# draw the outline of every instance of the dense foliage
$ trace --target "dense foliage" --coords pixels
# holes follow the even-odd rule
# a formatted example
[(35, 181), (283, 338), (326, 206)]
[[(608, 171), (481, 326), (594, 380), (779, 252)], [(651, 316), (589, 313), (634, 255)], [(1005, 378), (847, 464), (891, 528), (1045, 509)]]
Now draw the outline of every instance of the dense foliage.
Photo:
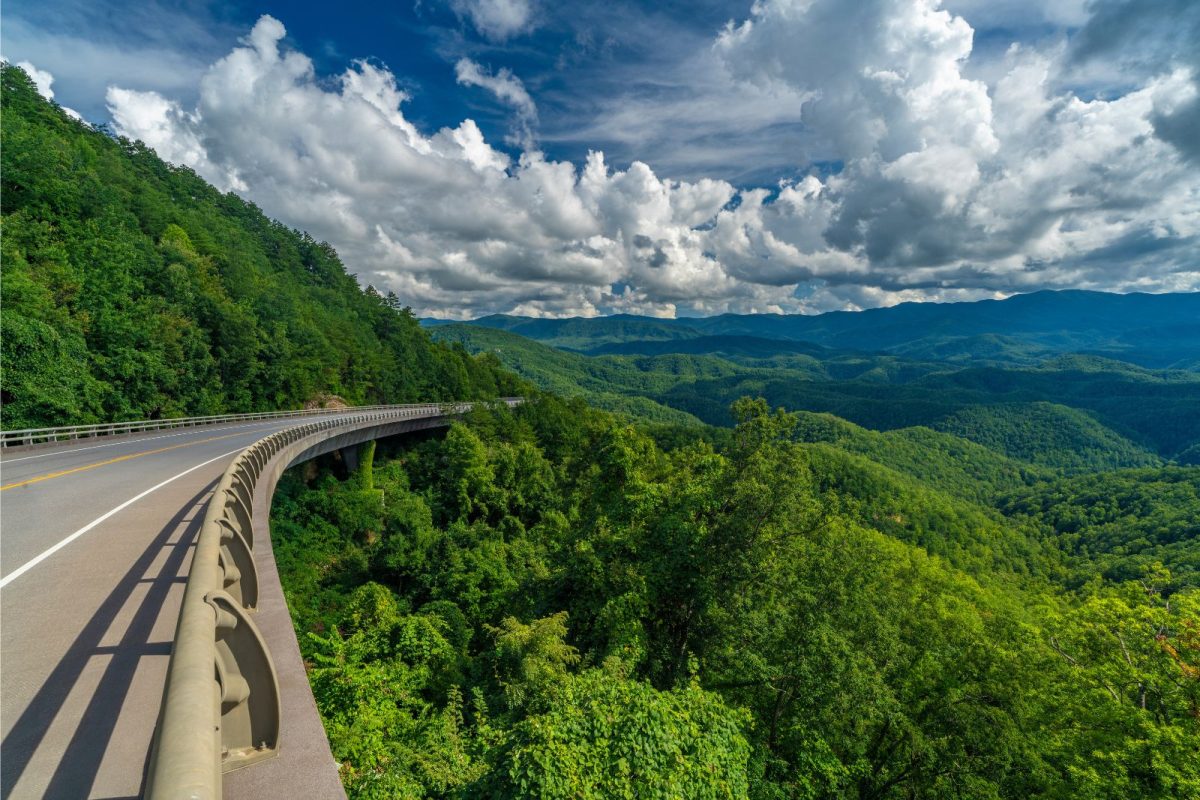
[(1101, 424), (1086, 412), (1050, 403), (1036, 402), (985, 406), (968, 406), (936, 423), (937, 429), (979, 443), (1013, 458), (1073, 473), (1130, 467), (1159, 465), (1162, 461), (1144, 447), (1140, 447)]
[[(1017, 404), (1031, 410), (1039, 407), (1026, 404), (1052, 403), (1082, 411), (1109, 430), (1105, 438), (1119, 437), (1130, 440), (1116, 456), (1117, 463), (1128, 463), (1132, 453), (1142, 450), (1168, 459), (1200, 441), (1200, 375), (1193, 373), (1154, 372), (1103, 359), (1059, 359), (1032, 367), (970, 367), (927, 374), (907, 382), (891, 382), (883, 389), (878, 381), (860, 379), (815, 381), (797, 380), (795, 375), (772, 373), (683, 382), (655, 399), (715, 424), (728, 424), (727, 405), (742, 395), (756, 394), (784, 407), (834, 414), (869, 428), (890, 429), (922, 425), (937, 427), (945, 419), (985, 406), (984, 414), (999, 414), (1006, 417), (990, 425), (978, 425), (978, 417), (953, 431), (978, 436), (981, 444), (995, 443), (1013, 432), (1022, 435), (1021, 424), (1014, 427), (1011, 409)], [(1095, 429), (1080, 418), (1062, 435), (1077, 437), (1083, 445), (1076, 459), (1095, 468), (1095, 455), (1089, 453)], [(1037, 446), (1036, 431), (1025, 429), (1034, 439), (1009, 451), (1006, 443), (999, 446), (1002, 453), (1027, 452)]]
[(168, 166), (140, 143), (114, 139), (68, 117), (41, 97), (23, 71), (5, 64), (2, 75), (3, 120), (1, 150), (3, 306), (0, 310), (4, 428), (298, 407), (318, 394), (333, 393), (355, 403), (482, 397), (519, 392), (516, 384), (490, 357), (472, 358), (460, 349), (433, 344), (398, 298), (360, 289), (330, 246), (266, 218), (257, 208), (231, 194), (222, 195), (188, 169)]
[(606, 357), (591, 358), (577, 353), (557, 349), (508, 332), (465, 325), (448, 325), (432, 328), (431, 332), (436, 341), (460, 345), (472, 352), (489, 354), (502, 362), (504, 366), (544, 390), (564, 396), (584, 396), (593, 406), (606, 410), (623, 412), (646, 422), (691, 425), (699, 424), (697, 417), (654, 401), (651, 397), (681, 382), (736, 374), (741, 371), (736, 365), (713, 358), (697, 358), (675, 355), (634, 359)]
[(1002, 498), (1000, 508), (1011, 517), (1036, 523), (1039, 535), (1071, 557), (1074, 584), (1082, 584), (1099, 576), (1114, 582), (1138, 579), (1157, 563), (1170, 564), (1175, 586), (1200, 587), (1200, 467), (1116, 471), (1039, 484)]
[[(435, 338), (490, 355), (541, 388), (568, 396), (580, 395), (601, 408), (623, 412), (647, 422), (685, 424), (699, 420), (712, 425), (729, 425), (729, 405), (741, 396), (759, 396), (789, 409), (831, 414), (875, 430), (892, 430), (924, 426), (953, 434), (1030, 465), (1071, 472), (1158, 465), (1165, 458), (1191, 464), (1200, 445), (1200, 372), (1152, 370), (1097, 356), (1058, 356), (1032, 364), (915, 361), (888, 354), (856, 353), (786, 340), (776, 341), (743, 336), (699, 337), (618, 343), (610, 340), (627, 327), (601, 328), (604, 342), (592, 357), (555, 348), (508, 331), (474, 324), (432, 327)], [(573, 328), (540, 321), (533, 332), (576, 331), (588, 320), (573, 320)], [(518, 325), (523, 332), (534, 324)]]
[[(1098, 561), (1080, 561), (1072, 515), (1047, 496), (1080, 495), (1079, 518), (1099, 529), (1120, 517), (1086, 512), (1102, 489), (1039, 473), (1014, 474), (1002, 456), (978, 461), (981, 478), (1008, 492), (993, 509), (953, 489), (963, 481), (952, 469), (930, 470), (927, 482), (901, 471), (915, 456), (898, 455), (895, 469), (838, 446), (840, 440), (864, 451), (887, 446), (839, 420), (770, 412), (763, 401), (735, 403), (736, 426), (719, 446), (677, 434), (670, 451), (612, 416), (546, 395), (519, 409), (476, 413), (446, 433), (382, 444), (375, 466), (344, 476), (336, 462), (296, 469), (284, 477), (272, 515), (275, 549), (317, 698), (349, 791), (353, 797), (684, 797), (761, 798), (1200, 797), (1200, 593), (1188, 587), (1189, 561), (1196, 554), (1196, 469), (1111, 473), (1132, 485), (1114, 509), (1158, 505), (1152, 530), (1166, 545), (1146, 554), (1181, 566), (1181, 578), (1156, 561), (1126, 561), (1116, 573)], [(909, 451), (953, 436), (917, 431)], [(1119, 554), (1126, 543), (1113, 527), (1101, 546)]]
[(333, 455), (285, 474), (273, 508), (273, 545), (320, 713), (352, 797), (733, 798), (1200, 798), (1200, 466), (1200, 420), (1197, 297), (1042, 293), (999, 303), (913, 307), (809, 318), (729, 315), (701, 320), (533, 320), (505, 317), (437, 328), (433, 343), (398, 297), (360, 289), (332, 250), (133, 144), (70, 119), (40, 97), (22, 71), (3, 67), (1, 359), (4, 427), (294, 406), (329, 392), (356, 402), (491, 397), (529, 389), (502, 364), (551, 392), (520, 407), (480, 410), (448, 428), (366, 446), (352, 474)]

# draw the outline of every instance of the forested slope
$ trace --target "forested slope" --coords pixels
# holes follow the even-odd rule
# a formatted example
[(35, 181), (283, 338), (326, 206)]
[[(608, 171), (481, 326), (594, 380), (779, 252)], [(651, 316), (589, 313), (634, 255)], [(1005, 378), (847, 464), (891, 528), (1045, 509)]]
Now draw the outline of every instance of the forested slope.
[(540, 388), (567, 397), (581, 395), (598, 408), (623, 412), (647, 422), (699, 425), (699, 420), (687, 413), (656, 402), (649, 396), (658, 394), (683, 381), (731, 375), (740, 371), (736, 365), (714, 358), (696, 358), (674, 355), (657, 358), (593, 358), (551, 347), (504, 330), (462, 325), (447, 325), (430, 328), (431, 334), (436, 341), (461, 345), (470, 352), (491, 355), (506, 367)]
[(986, 446), (1014, 458), (1072, 473), (1131, 467), (1161, 465), (1161, 459), (1144, 447), (1139, 446), (1102, 425), (1087, 413), (1066, 406), (1043, 402), (983, 406), (968, 406), (937, 422), (935, 428)]
[(1010, 491), (1055, 476), (1054, 472), (1017, 459), (958, 436), (922, 427), (877, 431), (864, 428), (829, 414), (795, 411), (797, 419), (796, 439), (801, 442), (830, 444), (839, 450), (863, 456), (881, 465), (913, 478), (927, 486), (987, 506), (1001, 492)]
[[(1146, 369), (1072, 350), (1134, 351), (1147, 365), (1187, 367), (1191, 299), (1040, 297), (980, 309), (918, 308), (815, 320), (726, 316), (700, 321), (491, 319), (496, 331), (443, 325), (432, 343), (398, 298), (361, 290), (331, 250), (146, 150), (71, 120), (40, 97), (20, 70), (3, 69), (3, 426), (290, 406), (327, 391), (361, 402), (530, 394), (526, 405), (477, 410), (448, 428), (366, 446), (354, 473), (334, 454), (285, 474), (272, 510), (272, 542), (316, 700), (351, 797), (721, 798), (755, 800), (1003, 798), (1200, 798), (1200, 467), (1163, 466), (1200, 460), (1200, 379), (1187, 371)], [(1163, 327), (1101, 326), (1115, 307), (1163, 311)], [(1063, 307), (1076, 332), (1058, 333), (1039, 315)], [(594, 357), (541, 345), (522, 333), (572, 348), (623, 353)], [(562, 395), (538, 394), (500, 364)], [(989, 329), (1011, 309), (1019, 312), (1002, 333)], [(793, 341), (803, 333), (825, 340), (821, 347)], [(782, 325), (792, 342), (770, 344)]]
[(517, 384), (490, 357), (472, 358), (460, 349), (433, 344), (398, 298), (362, 290), (330, 246), (265, 217), (256, 207), (231, 194), (221, 194), (188, 169), (169, 166), (141, 144), (116, 139), (72, 119), (41, 97), (23, 71), (5, 64), (2, 77), (3, 116), (0, 131), (2, 226), (3, 428), (297, 407), (319, 393), (334, 393), (356, 403), (485, 397), (517, 392)]
[(690, 413), (711, 424), (728, 424), (727, 406), (743, 395), (761, 395), (772, 403), (792, 409), (830, 413), (873, 429), (893, 429), (920, 425), (938, 427), (941, 421), (974, 407), (981, 415), (1002, 414), (1011, 419), (995, 422), (999, 427), (1012, 422), (1010, 410), (1016, 404), (1052, 403), (1087, 412), (1111, 431), (1107, 435), (1131, 440), (1123, 448), (1127, 455), (1142, 449), (1169, 459), (1200, 440), (1200, 379), (1192, 373), (1149, 372), (1111, 361), (1057, 360), (1029, 368), (970, 367), (924, 375), (912, 381), (887, 384), (855, 378), (848, 380), (807, 380), (773, 371), (683, 382), (653, 399)]
[[(901, 471), (937, 459), (936, 444), (955, 438), (927, 430), (892, 437), (892, 468), (843, 447), (885, 458), (889, 440), (830, 418), (771, 413), (763, 402), (739, 401), (732, 414), (737, 424), (718, 450), (697, 438), (665, 451), (622, 420), (546, 395), (514, 411), (480, 412), (444, 433), (382, 445), (372, 468), (345, 476), (334, 463), (285, 475), (272, 515), (275, 549), (320, 710), (351, 797), (612, 798), (1014, 798), (1192, 798), (1200, 796), (1200, 597), (1191, 581), (1197, 543), (1194, 514), (1200, 470), (1114, 472), (1099, 480), (1020, 474), (975, 444), (945, 454), (976, 466), (922, 468), (928, 483)], [(990, 508), (930, 485), (961, 486), (958, 470), (972, 470), (999, 489), (1032, 479)]]
[[(599, 406), (651, 422), (700, 422), (727, 427), (729, 405), (742, 396), (759, 396), (788, 409), (832, 414), (873, 430), (893, 430), (924, 426), (965, 438), (1027, 463), (1071, 472), (1154, 465), (1173, 458), (1187, 464), (1200, 440), (1200, 374), (1185, 370), (1156, 370), (1096, 355), (1064, 354), (1023, 363), (995, 359), (987, 346), (976, 359), (964, 359), (956, 349), (943, 361), (910, 359), (887, 353), (856, 352), (791, 341), (740, 335), (618, 340), (623, 331), (646, 337), (649, 329), (673, 332), (668, 321), (515, 320), (509, 317), (490, 317), (475, 323), (431, 326), (435, 339), (461, 344), (472, 352), (491, 354), (539, 387), (568, 396), (578, 393)], [(544, 342), (586, 344), (577, 340), (581, 330), (589, 331), (599, 344), (585, 353), (549, 346)], [(540, 340), (527, 338), (516, 331), (536, 334)]]
[(1100, 576), (1112, 582), (1139, 579), (1157, 564), (1169, 565), (1178, 585), (1200, 586), (1200, 467), (1170, 467), (1162, 469), (1121, 470), (1041, 483), (1003, 496), (997, 506), (1014, 520), (1033, 522), (1043, 539), (1069, 556), (1073, 573), (1073, 585), (1081, 585)]

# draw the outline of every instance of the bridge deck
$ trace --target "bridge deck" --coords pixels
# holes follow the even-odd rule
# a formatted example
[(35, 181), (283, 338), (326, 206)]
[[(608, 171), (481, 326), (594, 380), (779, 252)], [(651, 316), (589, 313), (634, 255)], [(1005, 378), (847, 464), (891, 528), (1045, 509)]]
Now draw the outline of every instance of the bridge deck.
[[(279, 420), (140, 434), (118, 440), (80, 440), (0, 456), (0, 774), (0, 798), (114, 798), (139, 796), (162, 692), (183, 587), (207, 496), (234, 455), (261, 436), (305, 420)], [(253, 779), (230, 780), (226, 793), (255, 785)], [(311, 796), (298, 787), (292, 796)]]

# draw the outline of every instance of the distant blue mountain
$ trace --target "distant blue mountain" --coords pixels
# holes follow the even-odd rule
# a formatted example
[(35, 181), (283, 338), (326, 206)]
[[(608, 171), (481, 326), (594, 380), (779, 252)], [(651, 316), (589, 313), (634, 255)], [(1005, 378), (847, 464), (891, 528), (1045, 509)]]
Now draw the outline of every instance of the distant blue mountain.
[(595, 354), (729, 353), (761, 357), (816, 352), (785, 343), (804, 342), (830, 349), (889, 353), (912, 359), (965, 363), (980, 360), (1027, 364), (1065, 353), (1097, 354), (1147, 367), (1200, 370), (1200, 293), (1124, 294), (1072, 290), (1034, 292), (1005, 299), (962, 303), (909, 303), (858, 312), (832, 312), (819, 315), (727, 314), (710, 317), (668, 320), (627, 315), (550, 320), (496, 314), (473, 321), (473, 325), (502, 329), (555, 346)]

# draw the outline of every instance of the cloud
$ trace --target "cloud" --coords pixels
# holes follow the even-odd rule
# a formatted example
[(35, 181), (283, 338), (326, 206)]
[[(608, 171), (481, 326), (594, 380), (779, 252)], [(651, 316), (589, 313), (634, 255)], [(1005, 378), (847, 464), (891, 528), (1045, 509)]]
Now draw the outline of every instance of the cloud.
[[(637, 159), (653, 165), (657, 173), (679, 179), (719, 178), (746, 185), (769, 184), (798, 172), (797, 156), (804, 145), (799, 111), (802, 100), (785, 87), (752, 85), (734, 78), (712, 51), (713, 37), (727, 19), (727, 3), (699, 2), (682, 7), (675, 4), (605, 4), (547, 8), (547, 28), (571, 34), (557, 46), (552, 74), (533, 72), (527, 64), (521, 70), (535, 86), (543, 109), (539, 134), (542, 144), (581, 162), (589, 149), (603, 150), (610, 162), (627, 164)], [(803, 154), (817, 161), (829, 156), (828, 151)]]
[[(1041, 288), (1199, 289), (1200, 196), (1197, 167), (1171, 140), (1168, 127), (1195, 102), (1190, 66), (1172, 60), (1117, 97), (1081, 98), (1056, 83), (1070, 61), (1066, 49), (1011, 48), (993, 81), (968, 75), (974, 35), (969, 24), (930, 1), (867, 0), (851, 9), (834, 0), (759, 0), (749, 18), (726, 26), (695, 59), (706, 85), (726, 87), (700, 113), (716, 127), (724, 92), (740, 86), (761, 120), (790, 119), (794, 145), (773, 154), (792, 170), (769, 185), (738, 188), (720, 179), (671, 180), (640, 159), (614, 167), (601, 151), (592, 151), (581, 165), (549, 159), (526, 136), (518, 158), (488, 143), (472, 119), (432, 132), (420, 130), (404, 113), (408, 97), (393, 74), (374, 62), (356, 61), (338, 77), (319, 77), (307, 55), (282, 46), (284, 26), (264, 15), (238, 47), (213, 64), (199, 81), (194, 108), (162, 93), (111, 87), (107, 98), (115, 129), (255, 202), (268, 213), (334, 244), (361, 281), (394, 290), (420, 313), (464, 317), (501, 310), (541, 316), (629, 312), (664, 315), (764, 311), (813, 311), (918, 300), (973, 299)], [(487, 89), (531, 126), (538, 108), (516, 76), (463, 59), (455, 66), (459, 83)], [(666, 115), (683, 127), (687, 108), (681, 103)]]
[[(279, 47), (285, 31), (279, 21), (263, 16), (243, 44), (213, 65), (201, 81), (197, 106), (190, 111), (156, 93), (111, 88), (107, 96), (116, 131), (125, 136), (143, 139), (170, 160), (190, 165), (222, 189), (236, 189), (270, 213), (334, 243), (361, 280), (394, 289), (423, 313), (457, 308), (472, 311), (518, 307), (549, 313), (595, 313), (610, 307), (658, 308), (696, 291), (686, 283), (691, 259), (699, 260), (698, 244), (688, 225), (716, 213), (734, 189), (714, 182), (686, 185), (660, 180), (640, 163), (623, 172), (609, 170), (598, 155), (583, 175), (571, 163), (546, 160), (540, 153), (526, 152), (517, 161), (488, 144), (472, 120), (425, 135), (402, 112), (407, 99), (391, 73), (369, 62), (355, 62), (333, 85), (318, 79), (307, 56)], [(675, 261), (655, 269), (656, 297), (639, 287), (617, 293), (612, 286), (646, 266), (627, 240), (635, 229), (665, 242)]]
[(489, 91), (501, 102), (514, 110), (516, 115), (516, 129), (512, 138), (513, 142), (525, 149), (531, 149), (535, 140), (534, 130), (537, 124), (537, 108), (521, 80), (506, 68), (502, 68), (494, 75), (477, 63), (465, 57), (458, 60), (455, 66), (456, 79), (460, 85), (480, 87)]
[(1185, 61), (1194, 65), (1200, 62), (1200, 52), (1196, 38), (1200, 33), (1200, 7), (1190, 0), (1158, 0), (1148, 3), (1143, 0), (1094, 0), (1089, 6), (1092, 13), (1072, 41), (1071, 56), (1077, 62), (1103, 57), (1117, 57), (1126, 68), (1135, 64), (1157, 72), (1166, 64), (1175, 61)]
[(1094, 13), (1073, 40), (1070, 55), (1072, 65), (1092, 67), (1099, 63), (1115, 71), (1127, 81), (1131, 75), (1144, 78), (1180, 69), (1190, 72), (1191, 86), (1182, 90), (1170, 110), (1156, 112), (1153, 121), (1154, 132), (1159, 138), (1172, 144), (1195, 164), (1200, 162), (1200, 44), (1200, 4), (1186, 0), (1159, 0), (1153, 3), (1135, 2), (1128, 0), (1096, 0), (1092, 7)]
[(647, 64), (636, 60), (604, 69), (589, 82), (578, 85), (578, 96), (566, 100), (574, 106), (542, 122), (541, 141), (548, 143), (581, 145), (587, 148), (602, 148), (616, 160), (643, 160), (665, 174), (688, 179), (719, 177), (744, 183), (772, 182), (796, 171), (799, 164), (830, 157), (832, 151), (804, 139), (800, 113), (803, 99), (787, 86), (754, 84), (734, 79), (712, 53), (707, 39), (682, 48), (678, 42), (663, 45), (680, 58), (679, 62)]
[[(867, 0), (847, 14), (844, 4), (823, 0), (803, 4), (766, 0), (757, 4), (751, 18), (724, 29), (715, 47), (732, 73), (754, 84), (786, 86), (805, 97), (802, 118), (810, 137), (831, 143), (843, 156), (844, 168), (811, 189), (799, 204), (761, 205), (760, 228), (740, 227), (741, 238), (729, 237), (730, 265), (738, 269), (734, 254), (766, 255), (778, 265), (770, 271), (777, 281), (812, 276), (843, 282), (870, 282), (887, 289), (960, 286), (1007, 291), (1066, 285), (1117, 288), (1134, 276), (1188, 269), (1196, 249), (1196, 173), (1152, 136), (1154, 116), (1175, 105), (1191, 78), (1182, 69), (1153, 76), (1140, 88), (1114, 100), (1086, 100), (1052, 88), (1049, 75), (1058, 65), (1051, 56), (1019, 48), (1011, 49), (1002, 78), (992, 87), (963, 73), (972, 48), (972, 28), (931, 0)], [(1082, 265), (1086, 255), (1136, 231), (1161, 244), (1121, 261)], [(818, 232), (809, 226), (815, 220), (828, 220)], [(835, 255), (850, 257), (838, 268)]]
[[(17, 61), (14, 65), (24, 71), (33, 82), (39, 93), (48, 100), (53, 100), (55, 96), (52, 86), (55, 80), (53, 75), (48, 71), (40, 69), (27, 61)], [(60, 106), (65, 113), (74, 119), (82, 121), (81, 115), (73, 109)], [(8, 61), (4, 57), (0, 55), (0, 61)]]
[(493, 41), (502, 42), (516, 35), (532, 31), (536, 24), (534, 16), (535, 8), (532, 0), (450, 0), (451, 7), (460, 19), (468, 19), (480, 34)]
[(142, 92), (110, 87), (106, 93), (106, 99), (112, 115), (113, 126), (118, 131), (137, 131), (136, 137), (155, 150), (162, 159), (177, 164), (185, 164), (192, 167), (223, 189), (234, 189), (243, 191), (247, 188), (234, 171), (224, 171), (210, 160), (200, 139), (201, 133), (198, 116), (183, 111), (179, 104), (151, 91)]
[(36, 67), (27, 61), (15, 62), (15, 65), (26, 72), (35, 85), (40, 95), (51, 101), (54, 97), (54, 93), (51, 87), (54, 80), (53, 75), (47, 71), (41, 70)]
[(1089, 0), (948, 0), (943, 4), (951, 13), (964, 17), (976, 28), (983, 27), (1013, 30), (1031, 27), (1061, 26), (1076, 27), (1087, 22)]

